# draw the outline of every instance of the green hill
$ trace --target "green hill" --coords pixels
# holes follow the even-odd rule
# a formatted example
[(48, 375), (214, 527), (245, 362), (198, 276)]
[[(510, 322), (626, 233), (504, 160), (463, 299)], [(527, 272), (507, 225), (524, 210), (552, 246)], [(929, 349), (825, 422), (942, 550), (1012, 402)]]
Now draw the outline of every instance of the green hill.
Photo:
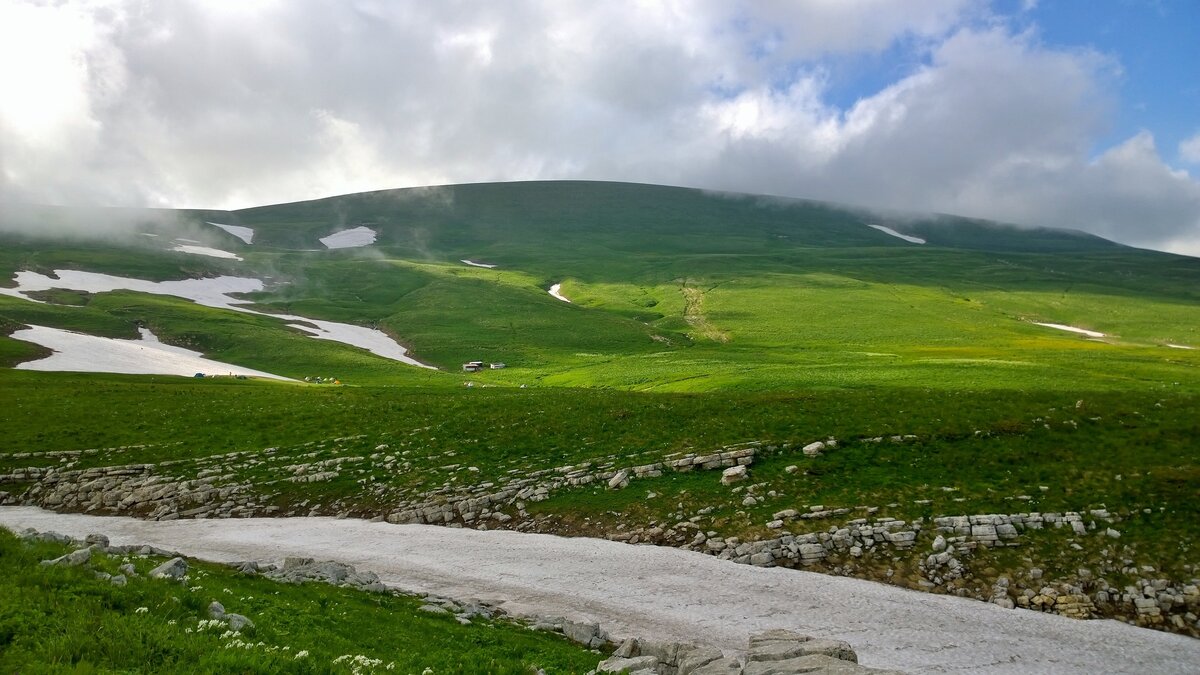
[[(218, 473), (276, 513), (385, 516), (402, 504), (525, 476), (566, 474), (581, 466), (635, 466), (752, 441), (781, 450), (754, 460), (754, 494), (721, 486), (711, 471), (644, 477), (636, 489), (606, 490), (604, 483), (556, 487), (542, 502), (509, 509), (507, 527), (602, 536), (661, 531), (683, 519), (710, 534), (750, 541), (779, 536), (767, 523), (790, 510), (902, 519), (1042, 510), (1111, 512), (1121, 539), (1038, 533), (1020, 547), (976, 552), (972, 575), (935, 583), (936, 590), (990, 598), (992, 583), (1036, 565), (1052, 580), (1078, 585), (1081, 566), (1119, 586), (1141, 584), (1144, 566), (1174, 584), (1193, 583), (1200, 518), (1195, 503), (1200, 366), (1200, 310), (1200, 259), (1130, 248), (1078, 232), (1027, 228), (940, 215), (898, 215), (818, 202), (622, 183), (532, 182), (392, 190), (234, 211), (7, 208), (0, 243), (0, 286), (13, 287), (15, 274), (78, 270), (152, 281), (238, 276), (264, 280), (264, 289), (240, 296), (257, 315), (134, 290), (87, 293), (66, 283), (25, 297), (0, 297), (0, 476), (0, 500), (46, 502), (37, 478), (48, 465), (81, 468), (153, 462), (174, 480)], [(29, 324), (131, 340), (147, 327), (164, 342), (202, 352), (212, 359), (302, 380), (309, 375), (336, 378), (349, 387), (173, 377), (29, 372), (10, 367), (45, 356), (45, 349), (7, 336)], [(926, 532), (910, 555), (831, 559), (825, 569), (929, 589)], [(382, 330), (438, 371), (414, 367), (336, 341), (311, 339), (302, 328), (317, 320)], [(320, 238), (363, 226), (377, 235), (370, 246), (327, 250)], [(318, 472), (313, 480), (280, 479), (283, 473), (315, 461), (356, 469)], [(794, 450), (829, 436), (842, 440), (837, 450), (812, 459)], [(235, 254), (241, 260), (174, 251), (180, 242)], [(825, 532), (830, 520), (794, 520), (789, 532)], [(471, 360), (506, 363), (505, 368), (465, 374), (460, 365)], [(1123, 605), (1096, 609), (1099, 615), (1144, 619)], [(209, 223), (253, 228), (250, 244)], [(569, 303), (549, 295), (555, 284)]]

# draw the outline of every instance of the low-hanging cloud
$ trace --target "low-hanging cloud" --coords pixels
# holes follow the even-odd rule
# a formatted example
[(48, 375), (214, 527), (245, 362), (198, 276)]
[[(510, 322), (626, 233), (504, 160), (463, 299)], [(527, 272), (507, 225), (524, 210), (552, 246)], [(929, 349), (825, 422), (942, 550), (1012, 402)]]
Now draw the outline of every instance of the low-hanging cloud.
[[(1108, 131), (1119, 62), (1090, 50), (1059, 50), (966, 0), (733, 3), (718, 1), (648, 3), (535, 0), (514, 3), (282, 1), (225, 3), (101, 1), (73, 3), (0, 3), (0, 200), (232, 208), (373, 189), (445, 183), (550, 178), (632, 180), (833, 200), (884, 208), (947, 212), (1023, 223), (1083, 229), (1131, 244), (1200, 252), (1200, 181), (1166, 162), (1147, 131), (1094, 156), (1094, 143)], [(830, 94), (836, 59), (876, 56), (902, 42), (915, 64), (900, 70), (890, 84), (846, 107)], [(1190, 146), (1171, 151), (1189, 162)]]

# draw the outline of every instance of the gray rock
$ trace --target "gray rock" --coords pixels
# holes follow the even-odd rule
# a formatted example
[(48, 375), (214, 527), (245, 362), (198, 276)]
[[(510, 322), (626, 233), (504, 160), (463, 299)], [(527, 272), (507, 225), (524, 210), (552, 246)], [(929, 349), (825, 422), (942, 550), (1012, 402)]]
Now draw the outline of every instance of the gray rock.
[(110, 578), (110, 581), (114, 586), (123, 587), (127, 585), (127, 580), (126, 576), (122, 574), (118, 574)]
[(72, 567), (85, 565), (90, 561), (93, 549), (89, 546), (88, 548), (80, 549), (54, 559), (41, 561), (41, 565), (46, 566), (65, 566)]
[(135, 566), (131, 563), (126, 563), (121, 565), (118, 569), (121, 574), (127, 577), (134, 577), (138, 576)]
[(285, 557), (282, 567), (283, 571), (287, 571), (314, 564), (314, 558), (298, 557)]
[(175, 557), (154, 568), (150, 573), (150, 578), (169, 578), (177, 580), (181, 580), (187, 573), (188, 569), (188, 565), (186, 561), (179, 557)]
[(562, 625), (563, 634), (569, 639), (590, 648), (597, 648), (603, 645), (607, 642), (607, 634), (600, 629), (598, 624), (592, 623), (578, 623), (570, 621), (564, 621)]
[[(735, 659), (725, 657), (712, 661), (693, 670), (687, 671), (686, 675), (739, 675), (743, 672), (741, 663)], [(685, 671), (680, 670), (678, 675), (685, 675)]]
[(217, 601), (213, 601), (208, 608), (208, 612), (211, 619), (222, 619), (226, 616), (225, 609), (221, 603)]
[(640, 655), (639, 644), (637, 638), (627, 638), (614, 652), (612, 656), (624, 658), (632, 658)]
[(631, 673), (642, 670), (648, 670), (653, 673), (659, 664), (657, 657), (651, 656), (641, 656), (628, 658), (616, 656), (613, 656), (608, 659), (600, 663), (597, 667), (597, 672), (604, 673), (619, 673), (625, 671)]
[(734, 483), (739, 482), (747, 478), (748, 474), (747, 469), (743, 464), (725, 469), (722, 473), (720, 482), (724, 485), (730, 485)]
[(84, 543), (89, 546), (97, 546), (101, 549), (106, 549), (109, 547), (110, 541), (108, 537), (102, 534), (97, 534), (93, 533), (86, 536), (84, 540)]
[(426, 604), (419, 607), (418, 610), (424, 612), (432, 614), (450, 614), (450, 611), (440, 605), (430, 604)]
[(743, 675), (795, 675), (803, 673), (818, 675), (883, 675), (891, 673), (899, 675), (896, 671), (884, 671), (863, 667), (855, 663), (820, 654), (813, 654), (782, 661), (758, 662), (749, 662), (742, 671)]
[(250, 619), (242, 615), (234, 613), (230, 613), (223, 616), (232, 631), (239, 632), (246, 628), (253, 629), (254, 625)]
[(715, 647), (703, 647), (689, 646), (678, 655), (678, 675), (689, 675), (699, 672), (700, 669), (724, 658), (723, 652)]

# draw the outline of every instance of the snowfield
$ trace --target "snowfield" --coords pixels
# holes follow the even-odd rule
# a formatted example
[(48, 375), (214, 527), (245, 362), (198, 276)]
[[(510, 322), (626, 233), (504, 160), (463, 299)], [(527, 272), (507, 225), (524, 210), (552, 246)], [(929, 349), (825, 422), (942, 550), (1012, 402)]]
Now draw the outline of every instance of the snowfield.
[(239, 261), (244, 259), (233, 253), (205, 246), (190, 244), (176, 244), (170, 250), (174, 251), (225, 259), (231, 259)]
[(874, 224), (868, 224), (869, 227), (901, 239), (910, 243), (919, 244), (927, 244), (926, 240), (921, 238), (900, 233), (891, 228), (885, 226)]
[(475, 262), (470, 260), (462, 259), (459, 261), (469, 266), (491, 269), (496, 268), (498, 265)]
[(124, 290), (179, 297), (190, 300), (200, 305), (281, 319), (316, 338), (334, 341), (364, 349), (383, 357), (419, 367), (437, 369), (407, 356), (407, 350), (381, 331), (365, 327), (292, 315), (261, 312), (245, 307), (251, 302), (234, 298), (230, 295), (260, 291), (265, 287), (260, 279), (226, 276), (211, 278), (156, 282), (126, 278), (105, 274), (72, 270), (55, 270), (56, 279), (35, 272), (23, 271), (15, 274), (16, 288), (0, 288), (0, 294), (37, 302), (23, 294), (33, 291), (43, 291), (55, 288), (96, 293)]
[(360, 226), (350, 229), (338, 231), (318, 240), (329, 249), (337, 249), (363, 247), (373, 244), (376, 240), (377, 233), (372, 229), (364, 226)]
[(277, 561), (288, 555), (338, 560), (379, 574), (384, 582), (407, 590), (494, 602), (515, 614), (536, 614), (599, 622), (614, 635), (706, 643), (730, 651), (744, 649), (749, 634), (772, 628), (788, 628), (815, 636), (846, 640), (855, 648), (863, 665), (915, 673), (1044, 673), (1090, 675), (1101, 673), (1194, 674), (1200, 661), (1200, 640), (1107, 621), (1081, 621), (1025, 610), (1010, 610), (973, 600), (916, 592), (861, 580), (778, 568), (752, 567), (670, 547), (636, 546), (594, 539), (327, 518), (143, 521), (137, 519), (53, 513), (32, 507), (0, 507), (0, 524), (16, 530), (27, 526), (81, 537), (93, 532), (108, 534), (114, 544), (149, 544), (216, 561)]
[(223, 224), (209, 221), (205, 223), (223, 230), (231, 235), (240, 239), (247, 245), (251, 244), (255, 233), (253, 229), (248, 227)]
[(1056, 323), (1046, 323), (1034, 322), (1036, 325), (1079, 334), (1094, 338), (1099, 338), (1106, 337), (1105, 333), (1095, 331)]
[(548, 293), (553, 297), (564, 302), (570, 303), (573, 302), (561, 294), (561, 283), (555, 283), (548, 289)]
[(153, 374), (191, 376), (196, 373), (240, 375), (290, 381), (294, 380), (264, 372), (207, 359), (201, 353), (179, 347), (164, 344), (148, 329), (139, 327), (140, 340), (127, 340), (94, 336), (53, 328), (34, 325), (14, 332), (11, 337), (18, 340), (35, 343), (53, 350), (54, 354), (45, 358), (19, 364), (15, 368), (24, 370), (120, 373), (127, 374)]

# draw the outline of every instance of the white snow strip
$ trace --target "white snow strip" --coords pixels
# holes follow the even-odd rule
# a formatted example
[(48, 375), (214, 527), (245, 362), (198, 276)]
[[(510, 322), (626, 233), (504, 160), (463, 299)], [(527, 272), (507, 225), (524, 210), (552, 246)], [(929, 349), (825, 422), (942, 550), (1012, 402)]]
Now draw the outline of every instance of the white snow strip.
[(160, 235), (153, 233), (142, 232), (138, 234), (141, 234), (142, 236), (153, 237), (157, 237)]
[(318, 240), (329, 249), (335, 249), (363, 247), (373, 244), (376, 239), (376, 233), (373, 229), (363, 226), (335, 232)]
[(1194, 347), (1183, 345), (1168, 343), (1165, 345), (1170, 348), (1178, 349), (1191, 350), (1197, 349)]
[(1067, 325), (1052, 323), (1033, 322), (1037, 325), (1075, 333), (1084, 335), (1089, 337), (1096, 338), (1106, 337), (1106, 334), (1099, 332)]
[(903, 234), (885, 226), (874, 224), (868, 224), (868, 226), (875, 229), (890, 235), (904, 240), (911, 243), (920, 244), (926, 244), (926, 240), (918, 237)]
[(570, 303), (573, 302), (561, 294), (561, 283), (556, 283), (549, 288), (548, 292), (552, 297), (565, 302)]
[(490, 269), (498, 267), (493, 264), (480, 263), (465, 259), (463, 259), (459, 261), (467, 265), (477, 267)]
[(170, 249), (174, 251), (207, 256), (226, 259), (231, 259), (239, 261), (243, 260), (241, 257), (233, 253), (199, 245), (181, 244), (177, 244)]
[(223, 224), (209, 221), (204, 221), (208, 224), (223, 230), (231, 235), (240, 239), (246, 244), (251, 244), (255, 233), (254, 229), (247, 227)]
[(126, 278), (104, 274), (71, 270), (55, 270), (56, 279), (29, 270), (15, 274), (16, 288), (0, 288), (0, 294), (31, 300), (23, 293), (48, 290), (55, 288), (98, 293), (125, 290), (184, 298), (205, 306), (264, 316), (270, 316), (290, 322), (301, 322), (312, 325), (296, 326), (316, 338), (330, 340), (361, 348), (383, 357), (416, 366), (432, 369), (436, 367), (422, 363), (406, 355), (407, 350), (381, 331), (339, 322), (311, 319), (302, 316), (261, 312), (245, 307), (251, 302), (234, 298), (230, 294), (261, 291), (264, 286), (260, 279), (228, 276), (212, 278), (157, 282)]
[(17, 365), (16, 369), (42, 371), (57, 371), (176, 375), (191, 376), (197, 373), (240, 375), (290, 381), (294, 380), (264, 372), (207, 359), (201, 353), (179, 347), (163, 344), (149, 329), (139, 328), (141, 340), (115, 339), (84, 334), (53, 328), (34, 325), (11, 334), (14, 339), (35, 343), (55, 351), (51, 356)]
[(1030, 674), (1094, 675), (1100, 673), (1193, 674), (1200, 659), (1200, 640), (1111, 621), (1084, 621), (950, 596), (923, 593), (856, 579), (787, 569), (741, 565), (681, 549), (497, 530), (485, 531), (328, 518), (187, 519), (163, 521), (53, 513), (32, 507), (0, 507), (0, 525), (16, 530), (27, 527), (58, 532), (81, 538), (92, 532), (107, 534), (115, 545), (148, 544), (215, 561), (278, 561), (287, 555), (334, 559), (380, 575), (382, 582), (408, 590), (461, 598), (478, 597), (519, 615), (536, 614), (599, 622), (614, 635), (710, 644), (728, 651), (745, 649), (747, 635), (771, 628), (786, 628), (819, 637), (847, 640), (856, 650), (862, 665), (914, 673)]

